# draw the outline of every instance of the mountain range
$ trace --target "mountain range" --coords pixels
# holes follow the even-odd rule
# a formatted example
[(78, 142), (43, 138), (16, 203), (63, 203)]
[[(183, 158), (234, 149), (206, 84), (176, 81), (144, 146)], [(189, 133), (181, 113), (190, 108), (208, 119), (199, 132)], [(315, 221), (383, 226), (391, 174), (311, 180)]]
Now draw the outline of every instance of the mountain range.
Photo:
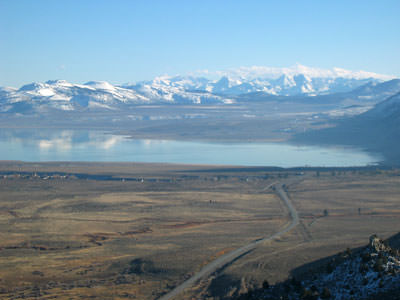
[(92, 81), (82, 84), (76, 84), (61, 80), (53, 80), (42, 83), (31, 83), (18, 88), (6, 87), (0, 88), (0, 112), (7, 113), (21, 113), (44, 112), (54, 110), (72, 111), (77, 110), (115, 110), (124, 109), (128, 106), (148, 104), (231, 104), (246, 99), (256, 99), (268, 97), (304, 97), (311, 98), (316, 96), (341, 95), (342, 99), (355, 98), (367, 101), (377, 95), (379, 99), (384, 95), (388, 96), (400, 90), (400, 82), (391, 76), (361, 71), (354, 72), (336, 68), (329, 70), (311, 68), (299, 65), (289, 68), (250, 67), (212, 73), (204, 71), (185, 76), (161, 76), (149, 81), (144, 81), (131, 84), (115, 85), (102, 81)]

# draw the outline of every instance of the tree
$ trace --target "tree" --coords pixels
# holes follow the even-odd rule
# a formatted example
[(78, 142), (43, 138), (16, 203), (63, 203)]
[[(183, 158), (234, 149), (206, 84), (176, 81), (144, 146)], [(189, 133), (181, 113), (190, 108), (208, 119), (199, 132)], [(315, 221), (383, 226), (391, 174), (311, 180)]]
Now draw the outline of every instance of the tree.
[(324, 217), (326, 217), (330, 214), (329, 213), (327, 209), (324, 209), (323, 213)]

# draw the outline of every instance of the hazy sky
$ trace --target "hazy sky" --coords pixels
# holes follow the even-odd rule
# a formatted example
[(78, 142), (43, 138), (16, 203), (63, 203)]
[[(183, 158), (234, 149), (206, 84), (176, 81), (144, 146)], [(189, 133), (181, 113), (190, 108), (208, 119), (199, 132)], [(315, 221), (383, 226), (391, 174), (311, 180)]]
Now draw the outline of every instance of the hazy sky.
[(162, 74), (182, 74), (192, 71), (207, 69), (212, 71), (235, 67), (258, 65), (281, 67), (300, 63), (308, 66), (325, 68), (338, 67), (354, 70), (363, 70), (400, 76), (400, 0), (358, 1), (323, 0), (307, 1), (280, 1), (190, 0), (149, 0), (145, 1), (133, 0), (67, 0), (0, 0), (0, 86), (17, 86), (34, 81), (45, 81), (51, 79), (64, 79), (77, 83), (92, 80), (105, 80), (115, 84), (149, 79)]

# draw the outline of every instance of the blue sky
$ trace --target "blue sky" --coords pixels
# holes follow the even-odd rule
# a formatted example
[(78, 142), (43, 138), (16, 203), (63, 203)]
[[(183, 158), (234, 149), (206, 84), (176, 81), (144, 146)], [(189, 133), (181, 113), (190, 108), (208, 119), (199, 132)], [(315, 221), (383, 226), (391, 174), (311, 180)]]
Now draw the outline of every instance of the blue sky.
[(363, 70), (400, 76), (400, 1), (366, 1), (282, 0), (278, 1), (194, 0), (177, 1), (101, 0), (58, 1), (54, 0), (0, 0), (0, 86), (17, 86), (34, 81), (45, 81), (51, 79), (64, 79), (77, 83), (92, 80), (105, 80), (115, 84), (149, 79), (162, 74), (182, 74), (192, 71), (207, 69), (212, 71), (242, 66), (262, 65), (276, 67), (290, 66), (299, 63), (309, 66), (325, 68), (340, 67), (352, 70)]

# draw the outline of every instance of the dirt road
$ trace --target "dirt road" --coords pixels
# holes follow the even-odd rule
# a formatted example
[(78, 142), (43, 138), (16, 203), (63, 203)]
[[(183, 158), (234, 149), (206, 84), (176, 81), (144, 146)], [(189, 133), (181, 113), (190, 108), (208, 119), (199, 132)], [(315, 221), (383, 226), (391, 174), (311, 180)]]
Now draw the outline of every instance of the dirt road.
[(274, 187), (276, 192), (287, 207), (291, 220), (282, 230), (270, 236), (255, 240), (246, 245), (241, 247), (221, 256), (205, 266), (201, 270), (166, 294), (159, 298), (159, 300), (170, 300), (172, 299), (181, 293), (186, 289), (192, 286), (200, 280), (209, 276), (214, 272), (238, 258), (244, 255), (255, 248), (258, 244), (275, 239), (294, 228), (299, 222), (298, 214), (296, 210), (293, 206), (286, 192), (285, 192), (283, 183), (274, 183), (263, 189), (264, 190)]

